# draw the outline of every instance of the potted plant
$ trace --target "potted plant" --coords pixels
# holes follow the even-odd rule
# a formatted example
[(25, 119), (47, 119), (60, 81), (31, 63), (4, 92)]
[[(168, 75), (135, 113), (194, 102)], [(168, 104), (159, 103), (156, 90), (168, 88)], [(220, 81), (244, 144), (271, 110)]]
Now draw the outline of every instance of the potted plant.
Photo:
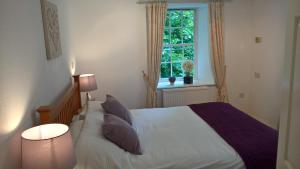
[(182, 63), (182, 68), (184, 72), (185, 76), (184, 77), (184, 84), (192, 84), (193, 82), (193, 78), (192, 74), (194, 66), (193, 61), (189, 60), (187, 60)]
[(176, 77), (174, 76), (170, 77), (169, 78), (170, 85), (174, 85), (175, 81), (176, 81)]

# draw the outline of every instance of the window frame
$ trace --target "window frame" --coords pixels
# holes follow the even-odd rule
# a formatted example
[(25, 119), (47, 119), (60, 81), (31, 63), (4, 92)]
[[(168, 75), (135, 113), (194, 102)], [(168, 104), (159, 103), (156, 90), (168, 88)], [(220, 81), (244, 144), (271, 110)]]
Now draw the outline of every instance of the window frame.
[[(194, 48), (194, 58), (193, 63), (194, 61), (194, 68), (195, 70), (193, 78), (195, 80), (199, 79), (198, 78), (198, 62), (199, 56), (198, 58), (199, 53), (198, 48), (199, 50), (198, 43), (198, 34), (199, 30), (198, 26), (199, 20), (198, 12), (199, 8), (197, 7), (187, 7), (189, 8), (183, 7), (169, 7), (168, 10), (168, 12), (173, 10), (180, 11), (193, 10), (194, 12), (194, 36), (193, 43), (183, 44), (185, 43), (175, 44), (171, 44), (171, 30), (173, 29), (180, 28), (181, 30), (184, 28), (182, 24), (184, 23), (182, 21), (180, 27), (171, 27), (171, 23), (169, 23), (168, 27), (164, 26), (164, 31), (167, 29), (169, 32), (169, 39), (170, 43), (166, 45), (163, 42), (163, 51), (165, 47), (172, 49), (170, 48), (176, 47), (193, 46)], [(163, 62), (161, 61), (160, 65), (164, 63), (170, 63), (171, 69), (171, 76), (172, 74), (173, 68), (172, 70), (173, 63), (183, 63), (181, 62), (172, 62), (172, 50), (169, 50), (170, 62)], [(168, 79), (170, 78), (161, 78), (161, 72), (160, 75), (159, 82), (168, 82)], [(183, 81), (183, 77), (176, 77), (176, 81)], [(183, 35), (182, 37), (182, 43), (183, 41)], [(184, 48), (181, 49), (184, 50)]]

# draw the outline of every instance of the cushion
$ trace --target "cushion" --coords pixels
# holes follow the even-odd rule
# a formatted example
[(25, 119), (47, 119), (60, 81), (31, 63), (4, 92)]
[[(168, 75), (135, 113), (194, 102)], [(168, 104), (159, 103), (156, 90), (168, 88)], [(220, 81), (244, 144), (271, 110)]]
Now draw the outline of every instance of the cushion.
[(111, 114), (105, 114), (104, 117), (104, 122), (102, 125), (102, 132), (104, 137), (110, 141), (117, 145), (121, 148), (133, 154), (137, 155), (141, 155), (142, 153), (139, 140), (136, 132), (127, 122), (120, 118)]
[(131, 126), (132, 124), (131, 115), (129, 110), (118, 101), (117, 99), (110, 95), (108, 95), (106, 96), (106, 100), (105, 102), (101, 104), (106, 113), (115, 115), (129, 123)]

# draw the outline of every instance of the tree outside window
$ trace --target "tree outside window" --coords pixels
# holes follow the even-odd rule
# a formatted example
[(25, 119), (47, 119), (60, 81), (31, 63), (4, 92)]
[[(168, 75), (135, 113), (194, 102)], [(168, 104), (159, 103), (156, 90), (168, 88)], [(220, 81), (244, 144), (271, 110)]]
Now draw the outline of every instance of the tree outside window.
[(186, 60), (190, 60), (195, 61), (195, 52), (194, 48), (195, 48), (194, 42), (195, 22), (195, 10), (183, 9), (178, 9), (174, 10), (172, 9), (168, 10), (165, 24), (164, 37), (163, 43), (164, 42), (162, 55), (161, 66), (161, 78), (168, 78), (172, 76), (179, 77), (183, 77), (184, 73), (182, 70), (182, 62)]

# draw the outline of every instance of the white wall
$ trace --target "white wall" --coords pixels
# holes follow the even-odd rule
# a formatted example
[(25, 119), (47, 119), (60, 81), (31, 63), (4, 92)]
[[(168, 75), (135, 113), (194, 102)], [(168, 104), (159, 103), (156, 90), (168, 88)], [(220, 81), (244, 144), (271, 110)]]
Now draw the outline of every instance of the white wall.
[[(251, 63), (253, 46), (252, 21), (252, 16), (253, 10), (251, 1), (247, 0), (234, 0), (225, 2), (225, 29), (225, 60), (227, 68), (227, 84), (229, 96), (230, 103), (236, 107), (246, 112), (249, 112), (250, 89)], [(244, 95), (244, 97), (240, 97), (240, 95)]]
[[(285, 45), (285, 36), (287, 13), (287, 1), (277, 0), (255, 0), (253, 3), (253, 30), (254, 36), (262, 37), (262, 42), (254, 44), (251, 59), (252, 59), (251, 86), (251, 93), (250, 112), (259, 118), (263, 120), (275, 128), (277, 129), (282, 98), (281, 95), (281, 83), (283, 72)], [(255, 78), (254, 75), (255, 71), (260, 74), (260, 78)]]
[[(286, 18), (287, 13), (286, 8), (287, 2), (280, 0), (257, 0), (253, 1), (243, 0), (233, 0), (225, 2), (225, 53), (227, 68), (227, 80), (230, 99), (230, 103), (274, 128), (278, 128), (278, 121), (279, 117), (281, 100), (280, 85), (283, 70), (282, 69), (283, 64), (285, 36)], [(255, 43), (255, 36), (262, 37), (262, 43)], [(255, 78), (254, 75), (256, 73), (260, 74), (260, 78)]]
[(9, 169), (20, 168), (20, 134), (23, 130), (32, 126), (34, 120), (35, 110), (38, 106), (48, 104), (54, 100), (58, 95), (70, 82), (70, 73), (69, 64), (70, 60), (69, 53), (69, 33), (67, 23), (68, 23), (66, 3), (68, 1), (52, 0), (58, 5), (61, 34), (63, 51), (63, 55), (56, 59), (49, 61), (46, 60), (46, 54), (44, 40), (43, 27), (40, 0), (0, 0), (0, 54), (0, 111), (0, 169)]
[(206, 84), (215, 84), (215, 81), (212, 68), (210, 56), (210, 36), (209, 31), (210, 33), (209, 19), (209, 15), (208, 4), (206, 3), (197, 11), (198, 21), (199, 19), (198, 25), (197, 25), (199, 30), (197, 35), (198, 47), (195, 49), (198, 49), (199, 54), (198, 55), (197, 63), (198, 67), (198, 79), (200, 82), (204, 82)]
[(122, 102), (130, 108), (140, 108), (145, 106), (145, 86), (141, 71), (143, 70), (147, 71), (146, 60), (146, 19), (145, 6), (137, 4), (135, 0), (115, 0), (111, 1), (105, 0), (91, 0), (87, 2), (80, 0), (72, 0), (72, 34), (74, 39), (73, 54), (77, 61), (76, 69), (76, 73), (95, 73), (98, 85), (98, 91), (91, 93), (97, 100), (105, 100), (105, 94), (109, 93), (117, 97)]

